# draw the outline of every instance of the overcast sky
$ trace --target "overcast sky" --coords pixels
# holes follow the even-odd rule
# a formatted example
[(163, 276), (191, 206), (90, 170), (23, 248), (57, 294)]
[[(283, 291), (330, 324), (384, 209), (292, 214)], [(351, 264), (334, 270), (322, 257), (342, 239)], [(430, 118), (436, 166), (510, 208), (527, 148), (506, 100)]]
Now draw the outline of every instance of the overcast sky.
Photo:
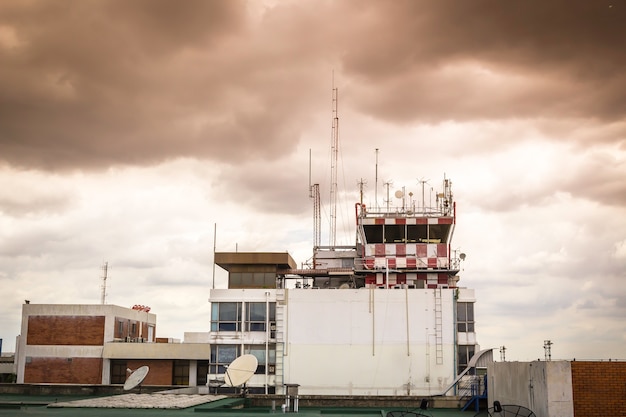
[[(124, 306), (148, 304), (157, 315), (157, 336), (183, 339), (183, 331), (208, 331), (214, 227), (217, 223), (217, 251), (289, 251), (300, 265), (312, 255), (313, 205), (308, 196), (310, 152), (313, 182), (320, 183), (324, 204), (329, 198), (333, 77), (339, 93), (338, 107), (340, 124), (338, 244), (352, 244), (357, 181), (366, 180), (366, 204), (383, 204), (383, 182), (391, 182), (391, 194), (401, 188), (421, 195), (420, 179), (437, 191), (445, 175), (452, 180), (459, 216), (452, 247), (467, 253), (459, 285), (476, 289), (477, 336), (483, 348), (507, 346), (507, 361), (544, 358), (543, 340), (551, 339), (553, 359), (626, 359), (626, 32), (626, 0), (250, 1), (63, 0), (57, 1), (3, 0), (0, 5), (0, 333), (5, 351), (13, 351), (25, 298), (34, 303), (100, 303), (103, 262), (109, 262), (106, 303)], [(328, 204), (323, 208), (323, 243), (328, 243)], [(225, 287), (225, 273), (217, 268), (215, 286)], [(375, 179), (377, 147), (379, 184)]]

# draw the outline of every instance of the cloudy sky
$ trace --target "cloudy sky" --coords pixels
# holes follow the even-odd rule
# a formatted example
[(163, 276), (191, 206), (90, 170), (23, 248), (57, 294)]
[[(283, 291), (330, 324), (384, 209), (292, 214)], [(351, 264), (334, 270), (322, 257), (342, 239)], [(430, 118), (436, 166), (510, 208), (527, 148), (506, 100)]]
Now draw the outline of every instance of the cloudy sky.
[[(13, 351), (25, 298), (34, 303), (100, 303), (103, 263), (108, 261), (107, 303), (125, 306), (147, 304), (158, 317), (157, 336), (183, 338), (183, 332), (209, 330), (208, 292), (212, 285), (214, 229), (217, 251), (289, 251), (300, 265), (311, 256), (313, 234), (312, 203), (308, 196), (310, 153), (312, 181), (319, 183), (325, 204), (329, 198), (333, 82), (339, 93), (338, 110), (340, 122), (338, 244), (353, 244), (353, 204), (358, 198), (357, 181), (366, 181), (366, 204), (383, 204), (383, 181), (421, 195), (419, 179), (438, 190), (444, 175), (452, 180), (459, 215), (453, 245), (467, 254), (460, 285), (477, 289), (477, 334), (483, 348), (507, 346), (507, 360), (543, 359), (543, 341), (553, 340), (552, 358), (626, 359), (626, 57), (626, 0), (615, 0), (261, 1), (207, 1), (107, 0), (43, 1), (4, 0), (0, 4), (0, 333), (5, 351)], [(328, 205), (323, 208), (323, 243), (328, 243)], [(214, 285), (224, 286), (224, 273), (217, 268)], [(377, 147), (379, 182), (375, 179)]]

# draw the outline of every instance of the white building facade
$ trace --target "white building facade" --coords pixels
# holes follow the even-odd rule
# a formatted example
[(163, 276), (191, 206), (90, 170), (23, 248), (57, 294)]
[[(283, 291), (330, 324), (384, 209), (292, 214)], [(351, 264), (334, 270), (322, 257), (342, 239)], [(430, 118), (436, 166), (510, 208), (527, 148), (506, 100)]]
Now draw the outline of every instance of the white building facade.
[[(443, 289), (376, 288), (318, 289), (309, 288), (273, 289), (212, 289), (210, 298), (213, 313), (209, 341), (212, 347), (210, 377), (217, 378), (236, 356), (247, 353), (256, 355), (261, 368), (248, 384), (259, 391), (282, 393), (284, 384), (299, 384), (301, 395), (433, 395), (443, 392), (454, 380), (459, 367), (464, 365), (459, 357), (471, 357), (476, 350), (475, 332), (458, 332), (457, 311), (461, 308), (466, 309), (475, 302), (473, 291), (461, 288)], [(252, 310), (263, 311), (267, 312), (266, 316), (254, 315)]]

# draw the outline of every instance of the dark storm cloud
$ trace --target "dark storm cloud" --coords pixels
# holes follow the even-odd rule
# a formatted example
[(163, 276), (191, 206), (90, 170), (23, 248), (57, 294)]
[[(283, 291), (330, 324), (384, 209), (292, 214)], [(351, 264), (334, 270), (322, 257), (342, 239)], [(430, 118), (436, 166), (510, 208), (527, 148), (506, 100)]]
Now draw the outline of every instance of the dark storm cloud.
[(0, 69), (0, 136), (1, 158), (13, 165), (47, 169), (104, 167), (109, 165), (153, 163), (179, 156), (198, 156), (232, 161), (236, 158), (272, 158), (297, 142), (298, 131), (293, 127), (302, 121), (294, 110), (302, 107), (306, 100), (292, 100), (306, 89), (299, 89), (303, 62), (291, 64), (289, 73), (278, 66), (281, 60), (269, 55), (275, 33), (267, 30), (268, 44), (247, 33), (247, 8), (244, 2), (190, 1), (182, 2), (63, 1), (59, 2), (5, 3), (0, 14), (0, 23), (5, 39), (0, 45), (3, 65)]
[(561, 117), (615, 120), (623, 118), (626, 107), (623, 91), (626, 85), (624, 43), (626, 2), (582, 1), (394, 1), (280, 2), (260, 14), (260, 3), (237, 1), (13, 1), (0, 4), (0, 159), (14, 166), (51, 170), (101, 168), (118, 164), (150, 164), (185, 155), (234, 163), (251, 160), (276, 160), (294, 150), (313, 113), (326, 112), (331, 68), (335, 68), (350, 92), (344, 100), (370, 116), (392, 122)]
[[(387, 119), (406, 122), (417, 119), (457, 119), (548, 116), (596, 117), (611, 120), (623, 118), (626, 111), (626, 100), (622, 93), (626, 87), (624, 43), (626, 39), (626, 2), (590, 1), (583, 0), (523, 1), (480, 0), (467, 2), (451, 1), (406, 1), (358, 3), (352, 25), (351, 42), (345, 53), (344, 62), (346, 73), (358, 76), (365, 87), (359, 96), (361, 109)], [(457, 73), (449, 71), (453, 64), (465, 70)]]

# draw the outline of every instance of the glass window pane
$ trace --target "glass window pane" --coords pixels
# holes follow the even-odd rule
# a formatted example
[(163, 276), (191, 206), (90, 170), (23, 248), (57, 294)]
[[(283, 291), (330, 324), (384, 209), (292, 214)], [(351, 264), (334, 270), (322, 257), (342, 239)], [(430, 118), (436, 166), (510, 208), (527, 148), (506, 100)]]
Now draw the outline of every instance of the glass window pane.
[(220, 345), (218, 348), (217, 361), (219, 363), (225, 364), (229, 364), (236, 359), (237, 355), (237, 346)]
[(220, 322), (219, 325), (219, 331), (237, 331), (237, 327), (235, 322)]
[(473, 310), (474, 304), (472, 303), (466, 303), (467, 307), (467, 321), (474, 321), (474, 308)]
[(249, 326), (249, 331), (265, 331), (265, 323), (250, 323)]
[(249, 313), (249, 317), (250, 321), (265, 321), (266, 306), (265, 303), (260, 303), (256, 302), (258, 303), (248, 303)]
[(271, 321), (275, 321), (276, 305), (276, 303), (275, 302), (271, 302), (269, 308), (269, 320)]
[(228, 320), (231, 321), (236, 321), (237, 313), (237, 307), (236, 303), (219, 303), (219, 320), (222, 321)]
[(462, 321), (466, 321), (467, 314), (466, 313), (466, 303), (459, 302), (458, 304), (457, 302), (457, 321), (461, 322)]
[(249, 353), (257, 358), (259, 366), (260, 365), (265, 365), (265, 348), (263, 347), (252, 347), (252, 345), (249, 349)]

